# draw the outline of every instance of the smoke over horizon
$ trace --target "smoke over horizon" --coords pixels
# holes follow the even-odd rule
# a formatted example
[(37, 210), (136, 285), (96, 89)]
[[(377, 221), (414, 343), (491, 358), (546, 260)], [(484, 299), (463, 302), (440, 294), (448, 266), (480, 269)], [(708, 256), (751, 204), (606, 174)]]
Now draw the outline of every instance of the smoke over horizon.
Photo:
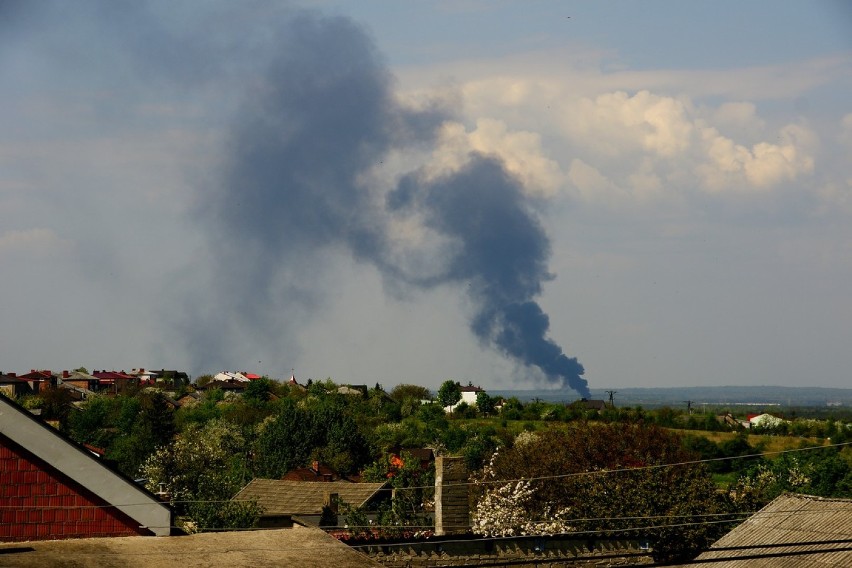
[[(551, 384), (570, 388), (587, 397), (589, 393), (581, 365), (547, 337), (550, 320), (535, 301), (549, 275), (550, 242), (523, 192), (523, 187), (497, 158), (473, 154), (460, 170), (432, 177), (423, 165), (397, 175), (398, 182), (384, 188), (369, 184), (366, 173), (380, 167), (391, 152), (432, 146), (439, 126), (454, 115), (452, 109), (436, 102), (423, 109), (406, 108), (394, 98), (393, 79), (365, 31), (347, 19), (300, 12), (279, 32), (273, 48), (276, 54), (264, 77), (251, 87), (230, 131), (223, 182), (205, 197), (201, 218), (207, 227), (217, 271), (240, 276), (213, 280), (225, 317), (270, 343), (286, 328), (282, 321), (320, 301), (322, 293), (298, 278), (322, 265), (323, 250), (343, 248), (359, 261), (375, 266), (389, 285), (427, 289), (451, 283), (466, 291), (475, 309), (469, 327), (480, 342), (523, 365), (540, 368)], [(195, 326), (189, 342), (195, 358), (225, 357), (228, 338), (210, 332), (210, 326)], [(409, 243), (398, 240), (394, 223), (416, 224), (426, 237)], [(426, 269), (410, 259), (432, 258)]]

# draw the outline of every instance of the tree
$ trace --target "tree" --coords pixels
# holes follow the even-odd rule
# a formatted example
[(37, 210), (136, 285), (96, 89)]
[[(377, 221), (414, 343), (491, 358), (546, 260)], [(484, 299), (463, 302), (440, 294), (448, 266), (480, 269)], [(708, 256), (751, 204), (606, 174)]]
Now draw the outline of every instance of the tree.
[(354, 420), (346, 411), (344, 398), (338, 395), (318, 398), (307, 408), (302, 408), (288, 399), (282, 401), (277, 415), (260, 424), (256, 446), (256, 471), (260, 477), (279, 478), (290, 469), (304, 465), (314, 458), (328, 464), (341, 473), (346, 474), (355, 472), (370, 460), (369, 445)]
[[(706, 524), (702, 515), (728, 512), (727, 504), (704, 468), (696, 464), (673, 467), (645, 467), (690, 461), (693, 456), (682, 449), (678, 436), (660, 428), (621, 424), (593, 425), (581, 422), (568, 431), (552, 430), (520, 435), (512, 448), (495, 453), (480, 479), (483, 483), (474, 517), (476, 530), (483, 534), (498, 534), (506, 530), (529, 533), (590, 531), (653, 539), (655, 560), (666, 561), (690, 558), (707, 546), (728, 528), (723, 524)], [(528, 481), (499, 483), (498, 480), (524, 480)], [(505, 525), (500, 513), (507, 513)]]
[(67, 424), (68, 415), (71, 408), (71, 393), (67, 389), (61, 388), (43, 388), (37, 396), (43, 401), (41, 406), (42, 412), (41, 417), (46, 420), (57, 420), (60, 425), (60, 429), (64, 429)]
[(462, 397), (459, 383), (450, 379), (451, 380), (444, 381), (438, 391), (437, 396), (437, 400), (440, 405), (445, 407), (454, 405), (460, 401)]
[(249, 382), (242, 394), (243, 400), (249, 403), (260, 404), (268, 401), (275, 387), (273, 381), (268, 378), (264, 377)]
[(80, 407), (78, 412), (70, 414), (68, 423), (70, 436), (77, 442), (91, 444), (98, 447), (104, 448), (110, 445), (116, 434), (113, 427), (113, 420), (117, 399), (100, 396), (92, 396)]
[(205, 374), (197, 377), (195, 383), (198, 387), (202, 387), (212, 382), (214, 378), (213, 375)]
[(408, 384), (399, 384), (392, 389), (389, 395), (392, 399), (400, 403), (408, 399), (413, 399), (417, 401), (431, 399), (431, 392), (426, 388), (418, 385)]
[(174, 413), (169, 406), (165, 395), (160, 392), (141, 392), (134, 397), (119, 397), (120, 404), (114, 425), (118, 429), (118, 434), (107, 451), (107, 457), (116, 461), (120, 470), (126, 474), (135, 477), (145, 461), (157, 448), (170, 444), (176, 431), (174, 417)]
[(255, 466), (257, 475), (266, 478), (279, 478), (290, 469), (301, 466), (308, 461), (311, 451), (316, 445), (316, 435), (312, 427), (312, 421), (309, 413), (287, 399), (282, 402), (277, 415), (259, 425), (259, 433), (255, 446), (256, 461)]
[(753, 510), (761, 507), (784, 492), (795, 492), (824, 497), (852, 497), (852, 466), (845, 460), (837, 448), (823, 448), (807, 451), (784, 454), (775, 459), (762, 461), (739, 477), (729, 490), (730, 497), (741, 510)]
[(489, 395), (484, 391), (478, 391), (476, 399), (476, 404), (477, 408), (483, 415), (488, 416), (494, 412), (496, 403), (495, 399)]
[(425, 469), (421, 468), (420, 461), (412, 456), (409, 452), (403, 451), (399, 455), (389, 454), (364, 469), (364, 480), (372, 482), (386, 482), (394, 489), (390, 505), (379, 511), (379, 524), (384, 527), (422, 526), (432, 520), (424, 522), (426, 508), (424, 502), (434, 500), (434, 463)]
[(142, 469), (143, 476), (147, 478), (146, 486), (152, 491), (163, 489), (170, 494), (173, 506), (179, 514), (188, 515), (192, 520), (192, 526), (197, 530), (225, 528), (249, 528), (255, 525), (262, 510), (254, 503), (229, 501), (233, 496), (251, 477), (247, 469), (246, 457), (249, 447), (245, 437), (237, 425), (217, 418), (204, 425), (192, 424), (170, 445), (161, 447), (147, 459)]

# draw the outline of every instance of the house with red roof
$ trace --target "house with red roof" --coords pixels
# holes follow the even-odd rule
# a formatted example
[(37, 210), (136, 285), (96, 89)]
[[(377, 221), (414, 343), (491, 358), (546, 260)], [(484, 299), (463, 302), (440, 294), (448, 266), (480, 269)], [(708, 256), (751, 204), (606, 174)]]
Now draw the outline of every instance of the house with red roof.
[(57, 376), (53, 374), (50, 370), (37, 370), (33, 369), (29, 373), (17, 375), (17, 377), (28, 382), (34, 394), (37, 393), (43, 388), (49, 388), (57, 386)]
[(130, 387), (139, 385), (139, 378), (121, 371), (121, 372), (101, 370), (102, 371), (94, 371), (90, 374), (97, 379), (100, 390), (108, 390), (114, 393), (122, 392)]

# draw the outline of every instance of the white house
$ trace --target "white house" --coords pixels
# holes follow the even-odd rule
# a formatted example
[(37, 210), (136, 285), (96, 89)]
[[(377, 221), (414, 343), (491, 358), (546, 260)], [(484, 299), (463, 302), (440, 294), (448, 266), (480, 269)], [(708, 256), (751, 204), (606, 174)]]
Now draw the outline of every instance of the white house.
[(461, 398), (459, 402), (453, 405), (447, 406), (443, 409), (448, 413), (454, 412), (457, 406), (462, 403), (466, 403), (469, 406), (476, 406), (477, 396), (479, 392), (484, 392), (484, 389), (478, 386), (469, 385), (460, 387), (461, 394)]
[(778, 426), (788, 421), (767, 413), (763, 413), (753, 417), (749, 418), (749, 427), (752, 428), (754, 427), (773, 428)]

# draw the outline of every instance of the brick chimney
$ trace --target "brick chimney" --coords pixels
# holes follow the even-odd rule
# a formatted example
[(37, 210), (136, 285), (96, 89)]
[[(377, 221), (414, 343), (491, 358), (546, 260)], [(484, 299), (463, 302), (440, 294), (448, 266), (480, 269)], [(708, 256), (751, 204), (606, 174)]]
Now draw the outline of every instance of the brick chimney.
[(70, 375), (69, 371), (65, 370), (63, 370), (62, 374), (62, 378), (66, 379), (70, 377)]

